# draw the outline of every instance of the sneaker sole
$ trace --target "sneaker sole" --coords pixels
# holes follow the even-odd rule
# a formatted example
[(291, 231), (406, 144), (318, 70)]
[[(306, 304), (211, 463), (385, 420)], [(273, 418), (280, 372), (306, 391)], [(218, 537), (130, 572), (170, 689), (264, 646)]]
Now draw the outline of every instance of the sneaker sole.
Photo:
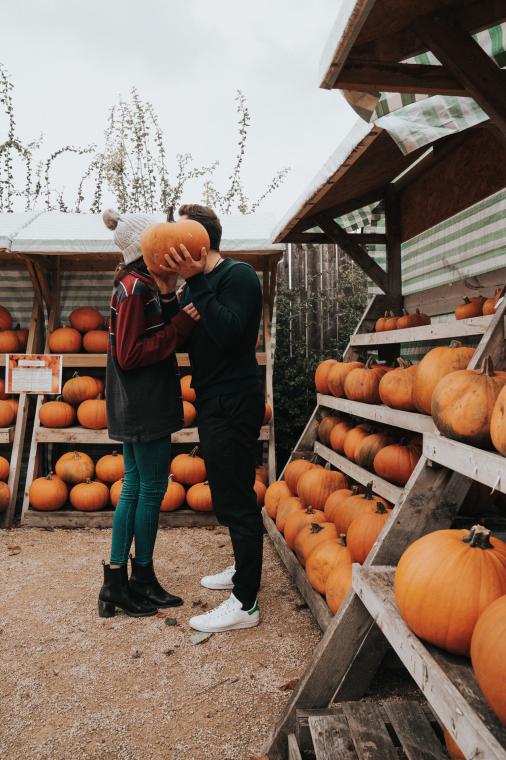
[(191, 628), (200, 632), (207, 633), (217, 633), (251, 628), (259, 625), (260, 621), (258, 618), (256, 621), (250, 621), (242, 623), (237, 623), (226, 627), (222, 627), (213, 629), (210, 628), (198, 627), (190, 622)]
[(205, 583), (202, 579), (201, 581), (201, 586), (208, 589), (213, 590), (232, 590), (234, 587), (233, 583), (217, 585), (214, 585), (210, 583)]

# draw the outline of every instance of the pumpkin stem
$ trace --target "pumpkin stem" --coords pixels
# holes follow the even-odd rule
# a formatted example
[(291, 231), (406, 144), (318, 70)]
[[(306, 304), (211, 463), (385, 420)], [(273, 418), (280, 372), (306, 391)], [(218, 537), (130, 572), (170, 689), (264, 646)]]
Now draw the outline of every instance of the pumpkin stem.
[(306, 509), (306, 514), (314, 514), (315, 512), (315, 511), (312, 506), (309, 505)]
[(310, 531), (312, 534), (316, 534), (323, 530), (322, 526), (320, 524), (316, 523), (311, 523), (311, 527)]
[(399, 368), (406, 369), (412, 366), (412, 362), (410, 360), (406, 360), (401, 357), (397, 357), (396, 361), (398, 365)]
[(371, 369), (372, 365), (375, 361), (374, 357), (372, 356), (370, 356), (367, 360), (366, 364), (365, 365), (365, 369)]
[(353, 485), (351, 489), (352, 496), (353, 495), (357, 495), (359, 492), (359, 486), (357, 485)]
[(111, 455), (114, 456), (118, 456), (118, 451), (114, 450)]
[(346, 539), (346, 535), (345, 533), (341, 533), (339, 537), (339, 542), (341, 546), (346, 547), (347, 545)]
[(72, 378), (74, 378), (79, 377), (79, 373), (76, 371), (75, 371), (72, 376)]
[(458, 348), (462, 346), (462, 342), (461, 341), (453, 340), (450, 343), (449, 348)]
[(193, 448), (190, 453), (189, 456), (193, 457), (197, 456), (199, 449), (199, 447), (197, 446)]
[(386, 514), (387, 512), (387, 510), (382, 502), (376, 502), (376, 508), (375, 513), (378, 514)]
[(364, 494), (364, 498), (368, 500), (372, 500), (372, 495), (373, 481), (371, 481), (366, 485), (366, 489)]
[(81, 457), (79, 452), (77, 451), (74, 452), (74, 457), (72, 457), (76, 460), (80, 459)]
[(480, 371), (480, 375), (484, 375), (488, 377), (492, 377), (495, 376), (492, 359), (491, 356), (488, 356), (483, 360)]
[(85, 482), (86, 484), (90, 484), (92, 482), (90, 478), (86, 478)]
[(409, 313), (403, 306), (402, 311), (403, 316), (409, 316)]
[(46, 479), (50, 481), (51, 479), (52, 481), (53, 477), (54, 474), (52, 470), (51, 471), (50, 470), (46, 476)]
[(167, 212), (167, 222), (173, 222), (175, 221), (174, 214), (174, 205), (172, 205), (168, 207)]
[(463, 299), (464, 303), (469, 304), (470, 302), (470, 301), (469, 297), (465, 296), (464, 297)]
[(491, 532), (482, 525), (473, 525), (468, 534), (464, 537), (463, 541), (473, 547), (477, 547), (481, 549), (487, 549), (494, 548), (490, 541), (490, 536)]

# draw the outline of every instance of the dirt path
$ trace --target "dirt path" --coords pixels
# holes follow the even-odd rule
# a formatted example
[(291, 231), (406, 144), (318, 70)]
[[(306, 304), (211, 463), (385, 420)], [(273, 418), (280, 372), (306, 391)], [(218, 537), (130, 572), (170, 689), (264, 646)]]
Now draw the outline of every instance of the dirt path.
[[(160, 578), (168, 587), (185, 596), (185, 606), (167, 614), (177, 619), (177, 627), (166, 626), (164, 617), (136, 620), (120, 615), (108, 620), (98, 619), (96, 608), (102, 558), (107, 556), (110, 531), (78, 531), (21, 529), (0, 532), (0, 704), (0, 755), (11, 760), (246, 760), (259, 753), (266, 734), (290, 693), (279, 688), (302, 673), (306, 662), (319, 637), (318, 629), (289, 580), (270, 544), (266, 542), (264, 582), (260, 599), (264, 621), (258, 629), (216, 635), (198, 646), (191, 644), (187, 617), (225, 598), (226, 593), (207, 591), (199, 586), (199, 576), (230, 564), (230, 547), (223, 529), (173, 529), (160, 532), (156, 553)], [(168, 581), (171, 566), (174, 580)]]

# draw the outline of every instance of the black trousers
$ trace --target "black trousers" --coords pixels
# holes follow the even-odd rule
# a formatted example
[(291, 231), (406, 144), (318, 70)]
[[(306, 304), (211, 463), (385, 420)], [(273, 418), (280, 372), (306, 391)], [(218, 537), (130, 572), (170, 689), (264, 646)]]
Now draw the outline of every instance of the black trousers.
[(218, 521), (229, 529), (235, 559), (234, 594), (242, 604), (244, 609), (251, 609), (255, 603), (261, 580), (263, 545), (263, 526), (260, 509), (257, 505), (254, 488), (257, 442), (264, 414), (264, 401), (262, 392), (255, 391), (250, 393), (237, 393), (217, 396), (198, 403), (198, 423), (201, 451), (206, 463), (208, 481), (210, 486), (214, 508)]

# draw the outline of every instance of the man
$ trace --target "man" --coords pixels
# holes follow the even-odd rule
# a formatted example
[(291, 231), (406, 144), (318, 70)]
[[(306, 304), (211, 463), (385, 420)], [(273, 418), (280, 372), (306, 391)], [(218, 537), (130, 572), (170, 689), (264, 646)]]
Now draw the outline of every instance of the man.
[(184, 246), (166, 256), (168, 272), (176, 272), (187, 281), (180, 300), (182, 308), (191, 301), (201, 316), (187, 343), (192, 367), (192, 385), (196, 391), (199, 435), (216, 516), (221, 524), (229, 528), (236, 563), (219, 574), (204, 577), (201, 582), (205, 588), (233, 591), (228, 599), (210, 612), (191, 618), (190, 625), (198, 631), (214, 632), (253, 627), (259, 624), (259, 610), (257, 599), (261, 576), (263, 541), (263, 527), (254, 489), (257, 442), (265, 410), (259, 369), (256, 360), (256, 344), (262, 309), (262, 295), (258, 277), (254, 269), (247, 263), (222, 258), (219, 251), (222, 231), (219, 219), (211, 209), (191, 203), (178, 209), (180, 217), (196, 220), (206, 228), (210, 239), (210, 251), (203, 249), (199, 261), (194, 261)]

